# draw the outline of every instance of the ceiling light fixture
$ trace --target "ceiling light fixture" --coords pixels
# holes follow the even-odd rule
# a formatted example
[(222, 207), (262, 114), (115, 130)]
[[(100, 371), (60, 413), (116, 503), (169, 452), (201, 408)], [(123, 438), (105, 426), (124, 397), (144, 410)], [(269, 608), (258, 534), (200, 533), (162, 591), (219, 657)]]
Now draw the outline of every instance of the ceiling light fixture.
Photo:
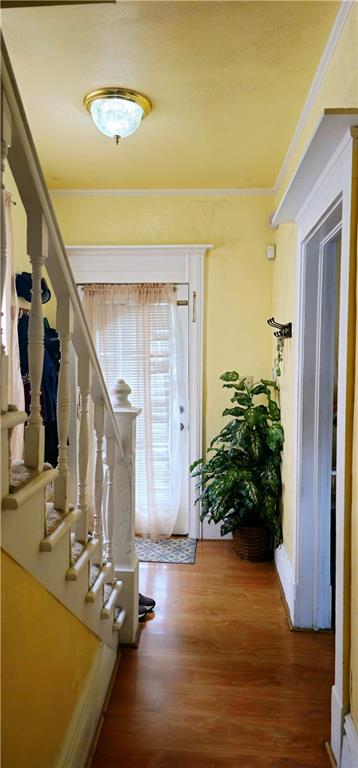
[(129, 136), (137, 130), (142, 120), (148, 115), (152, 108), (151, 103), (147, 97), (140, 93), (132, 90), (118, 87), (108, 87), (95, 90), (89, 93), (85, 96), (83, 101), (84, 105), (90, 114), (97, 128), (107, 136), (115, 139), (117, 145), (120, 139)]

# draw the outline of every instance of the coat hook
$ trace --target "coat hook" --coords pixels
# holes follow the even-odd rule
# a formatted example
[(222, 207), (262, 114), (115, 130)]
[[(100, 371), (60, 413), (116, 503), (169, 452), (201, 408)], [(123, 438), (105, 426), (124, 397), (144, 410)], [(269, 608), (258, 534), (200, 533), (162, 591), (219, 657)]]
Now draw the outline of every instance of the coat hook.
[(274, 333), (275, 337), (280, 338), (292, 338), (292, 324), (291, 322), (284, 324), (278, 322), (272, 317), (267, 320), (268, 325), (273, 328), (278, 329)]

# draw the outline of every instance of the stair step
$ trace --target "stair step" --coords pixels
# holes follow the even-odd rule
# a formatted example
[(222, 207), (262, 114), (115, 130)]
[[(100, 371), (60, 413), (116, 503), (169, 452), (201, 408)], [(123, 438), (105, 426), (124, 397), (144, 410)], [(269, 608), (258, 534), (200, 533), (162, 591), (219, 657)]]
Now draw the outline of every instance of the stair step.
[(66, 516), (66, 514), (61, 510), (57, 510), (52, 502), (46, 502), (46, 508), (45, 529), (46, 537), (50, 536), (61, 524)]
[(86, 544), (82, 542), (75, 539), (71, 544), (71, 565), (74, 565), (84, 551), (86, 547)]
[(46, 521), (46, 526), (47, 534), (40, 543), (40, 551), (51, 552), (56, 545), (70, 528), (74, 525), (81, 515), (81, 509), (71, 509), (68, 513), (64, 514), (59, 511), (54, 509), (53, 503), (47, 503), (46, 506), (47, 510)]
[(28, 415), (23, 411), (17, 410), (16, 406), (9, 405), (9, 409), (6, 413), (2, 413), (0, 419), (0, 424), (1, 430), (8, 430), (13, 428), (19, 424), (25, 423), (28, 419)]
[[(13, 494), (19, 491), (38, 475), (38, 472), (36, 468), (26, 466), (22, 460), (11, 461), (9, 476), (9, 493)], [(53, 468), (51, 464), (45, 463), (43, 469), (45, 471), (52, 470)]]
[[(101, 587), (110, 575), (112, 571), (112, 566), (109, 564), (105, 564), (100, 570), (99, 574), (97, 578), (94, 582), (91, 587), (86, 594), (85, 599), (86, 602), (95, 602), (96, 597)], [(104, 585), (106, 589), (107, 585)]]
[(100, 566), (92, 563), (90, 563), (89, 572), (89, 588), (90, 590), (96, 581), (99, 575), (101, 570)]
[(84, 566), (92, 557), (100, 545), (100, 540), (93, 539), (85, 545), (81, 542), (74, 542), (71, 549), (72, 553), (71, 560), (71, 567), (66, 571), (66, 580), (77, 580), (79, 574)]
[(104, 586), (104, 606), (108, 601), (112, 592), (113, 585), (109, 583), (106, 583)]
[(122, 627), (125, 621), (126, 616), (126, 612), (125, 609), (120, 608), (116, 608), (114, 614), (115, 619), (113, 623), (113, 630), (115, 631), (119, 631)]
[[(114, 581), (112, 586), (110, 585), (106, 585), (107, 589), (105, 587), (105, 603), (101, 611), (101, 618), (105, 619), (109, 618), (115, 607), (116, 602), (121, 590), (123, 585), (123, 581)], [(108, 586), (110, 587), (109, 597), (106, 600), (106, 592), (109, 593)]]
[(53, 469), (51, 465), (47, 465), (42, 472), (38, 473), (30, 468), (25, 466), (23, 462), (13, 462), (11, 469), (10, 482), (13, 490), (2, 499), (2, 507), (5, 509), (17, 509), (37, 492), (51, 483), (59, 474), (57, 469)]

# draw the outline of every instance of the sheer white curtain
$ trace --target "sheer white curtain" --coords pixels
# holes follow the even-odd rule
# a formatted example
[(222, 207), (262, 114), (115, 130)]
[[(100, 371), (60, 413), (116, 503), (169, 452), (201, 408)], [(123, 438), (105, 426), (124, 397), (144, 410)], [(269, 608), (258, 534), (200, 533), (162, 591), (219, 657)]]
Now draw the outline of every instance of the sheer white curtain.
[[(18, 407), (18, 409), (24, 411), (24, 391), (21, 373), (17, 326), (19, 310), (15, 285), (15, 272), (13, 246), (12, 213), (12, 195), (4, 190), (3, 195), (5, 235), (6, 243), (6, 264), (5, 281), (2, 311), (3, 342), (9, 359), (9, 401)], [(18, 425), (13, 430), (11, 440), (11, 459), (22, 459), (23, 451), (23, 437), (24, 429), (23, 425)]]
[(177, 378), (176, 321), (176, 297), (175, 286), (164, 284), (137, 284), (133, 285), (91, 285), (83, 287), (83, 306), (92, 333), (107, 385), (111, 391), (118, 378), (123, 378), (132, 389), (131, 402), (143, 410), (137, 421), (136, 486), (136, 532), (153, 537), (172, 535), (177, 516), (180, 498), (180, 473), (179, 412)]

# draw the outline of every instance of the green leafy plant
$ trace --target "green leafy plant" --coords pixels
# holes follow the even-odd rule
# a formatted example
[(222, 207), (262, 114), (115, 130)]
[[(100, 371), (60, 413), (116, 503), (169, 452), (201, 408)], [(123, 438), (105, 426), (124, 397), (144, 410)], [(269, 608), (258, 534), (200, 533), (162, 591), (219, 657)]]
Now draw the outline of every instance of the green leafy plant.
[(201, 519), (208, 518), (209, 522), (221, 523), (221, 536), (242, 527), (262, 526), (268, 530), (276, 546), (282, 539), (280, 515), (281, 478), (280, 464), (284, 435), (280, 419), (280, 409), (273, 396), (278, 385), (264, 378), (251, 385), (235, 371), (222, 373), (220, 379), (224, 381), (223, 387), (233, 391), (231, 402), (235, 405), (224, 410), (222, 415), (233, 417), (211, 442), (208, 452), (213, 454), (210, 458), (197, 460), (190, 467), (191, 475), (198, 478), (199, 495), (197, 501), (201, 500)]

